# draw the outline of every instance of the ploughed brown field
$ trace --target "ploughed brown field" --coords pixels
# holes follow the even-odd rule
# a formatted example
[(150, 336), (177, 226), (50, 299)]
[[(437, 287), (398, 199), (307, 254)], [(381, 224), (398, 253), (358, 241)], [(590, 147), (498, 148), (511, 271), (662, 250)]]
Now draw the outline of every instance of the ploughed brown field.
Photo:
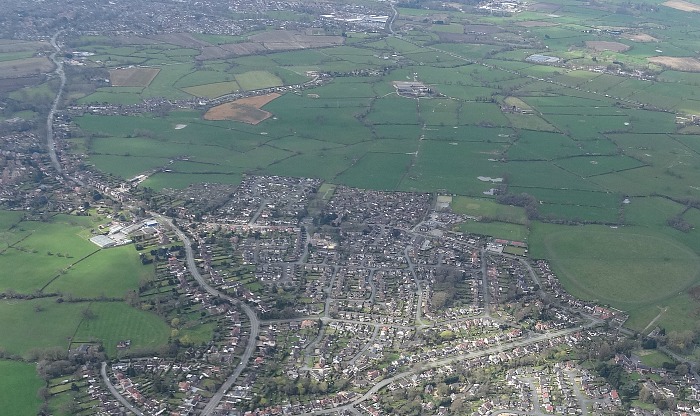
[(586, 41), (586, 45), (587, 47), (596, 51), (605, 51), (607, 50), (615, 52), (623, 52), (629, 50), (630, 48), (629, 46), (622, 43), (617, 42), (603, 41)]
[(204, 119), (213, 121), (230, 120), (238, 121), (254, 125), (259, 123), (272, 116), (272, 114), (260, 109), (266, 104), (281, 96), (277, 93), (271, 93), (269, 94), (244, 98), (222, 104), (212, 108), (204, 115)]
[(692, 12), (700, 12), (700, 5), (680, 0), (672, 0), (661, 3), (668, 7), (683, 11)]
[(648, 61), (676, 70), (688, 72), (700, 72), (700, 60), (695, 58), (687, 57), (678, 57), (662, 56), (653, 57), (647, 58)]

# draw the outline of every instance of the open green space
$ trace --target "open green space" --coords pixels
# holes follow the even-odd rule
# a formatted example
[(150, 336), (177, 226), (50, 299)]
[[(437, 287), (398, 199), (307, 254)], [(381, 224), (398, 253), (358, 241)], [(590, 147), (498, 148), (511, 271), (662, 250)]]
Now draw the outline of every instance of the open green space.
[(162, 319), (153, 313), (139, 310), (121, 302), (95, 302), (90, 305), (90, 309), (95, 316), (93, 319), (83, 319), (75, 332), (73, 342), (88, 342), (92, 339), (101, 340), (109, 357), (115, 357), (118, 353), (116, 346), (120, 340), (131, 340), (131, 350), (151, 349), (166, 345), (170, 332), (170, 328)]
[(676, 361), (664, 353), (660, 351), (656, 350), (643, 350), (639, 351), (636, 351), (636, 353), (640, 358), (640, 359), (643, 364), (653, 368), (662, 368), (664, 363), (673, 363)]
[[(0, 241), (4, 247), (0, 249), (0, 267), (7, 271), (0, 280), (0, 290), (5, 291), (11, 290), (20, 293), (30, 293), (38, 291), (49, 293), (61, 293), (79, 297), (122, 297), (127, 290), (137, 286), (140, 280), (152, 278), (153, 269), (141, 265), (137, 253), (130, 247), (120, 247), (102, 250), (87, 239), (92, 236), (91, 230), (96, 228), (97, 224), (92, 217), (79, 217), (64, 215), (54, 216), (49, 222), (26, 221), (16, 222), (12, 232), (0, 232)], [(1, 216), (9, 223), (17, 220), (17, 216), (6, 213)]]
[(244, 91), (255, 90), (283, 85), (282, 81), (278, 76), (266, 71), (249, 71), (235, 76), (236, 81)]
[(44, 383), (37, 375), (35, 365), (31, 363), (27, 363), (12, 361), (0, 360), (0, 390), (0, 403), (2, 403), (3, 412), (14, 415), (32, 415), (37, 413), (42, 401), (38, 398), (37, 393)]
[(492, 200), (477, 198), (458, 196), (452, 199), (451, 207), (454, 212), (466, 215), (478, 217), (486, 217), (495, 220), (519, 224), (527, 224), (527, 217), (523, 208), (499, 204)]
[(0, 322), (0, 326), (3, 336), (0, 340), (0, 347), (10, 353), (25, 356), (33, 349), (40, 349), (52, 347), (67, 348), (74, 333), (82, 317), (81, 312), (88, 305), (84, 303), (57, 303), (55, 299), (15, 300), (6, 300), (0, 301), (0, 312), (3, 318)]
[(395, 189), (398, 184), (406, 173), (413, 157), (412, 155), (406, 154), (368, 153), (356, 163), (334, 179), (339, 183), (359, 188), (374, 189)]
[[(493, 187), (534, 196), (540, 217), (555, 222), (611, 224), (621, 228), (579, 227), (535, 223), (529, 238), (534, 256), (549, 258), (568, 289), (576, 295), (615, 305), (632, 313), (628, 325), (641, 330), (664, 308), (658, 322), (670, 328), (693, 324), (687, 312), (698, 308), (682, 290), (697, 280), (697, 256), (700, 252), (700, 211), (686, 207), (700, 198), (700, 138), (697, 127), (678, 125), (675, 112), (700, 113), (699, 75), (647, 64), (647, 56), (692, 56), (700, 46), (690, 15), (664, 6), (652, 13), (635, 9), (630, 14), (565, 2), (555, 17), (534, 10), (505, 16), (399, 8), (398, 36), (349, 33), (344, 46), (279, 52), (192, 62), (197, 50), (166, 44), (120, 45), (97, 38), (81, 49), (97, 53), (91, 59), (112, 67), (129, 64), (159, 64), (162, 69), (147, 89), (103, 87), (78, 102), (140, 103), (144, 98), (163, 96), (167, 98), (216, 97), (230, 92), (304, 83), (307, 71), (329, 71), (334, 78), (321, 86), (288, 93), (263, 107), (273, 115), (256, 126), (231, 121), (205, 122), (200, 110), (172, 111), (166, 116), (82, 116), (74, 119), (89, 139), (74, 139), (94, 167), (124, 178), (147, 172), (152, 174), (143, 186), (181, 188), (196, 182), (236, 183), (247, 173), (305, 176), (363, 188), (436, 192), (456, 195), (452, 208), (463, 214), (501, 220), (492, 222), (470, 222), (461, 226), (466, 231), (512, 239), (528, 239), (524, 209), (499, 205), (482, 196)], [(11, 247), (0, 255), (0, 261), (25, 276), (3, 287), (30, 292), (70, 265), (65, 258), (52, 257), (29, 235), (25, 252)], [(109, 253), (71, 267), (45, 289), (98, 295), (97, 288), (79, 284), (93, 278), (98, 264), (116, 264)], [(106, 265), (104, 291), (119, 295), (144, 271), (131, 258), (119, 267), (129, 271), (125, 278)], [(442, 96), (414, 98), (397, 97), (391, 81), (424, 81)], [(659, 43), (632, 42), (624, 36), (584, 32), (604, 25), (624, 27), (658, 37)], [(462, 40), (464, 25), (489, 24), (498, 26), (496, 38), (486, 33), (483, 44)], [(47, 83), (13, 92), (11, 97), (49, 101), (54, 91)], [(584, 42), (596, 40), (619, 42), (633, 47), (625, 52), (595, 51)], [(193, 37), (216, 46), (244, 41), (247, 37), (199, 34)], [(534, 64), (524, 58), (543, 51), (566, 60), (557, 65)], [(16, 228), (0, 234), (0, 251), (25, 235)], [(680, 215), (694, 227), (684, 232), (668, 226), (667, 219)], [(29, 275), (22, 265), (41, 259), (40, 273)], [(652, 82), (636, 73), (650, 68), (661, 74)], [(557, 26), (518, 26), (525, 21), (553, 21)], [(16, 219), (0, 214), (0, 231), (8, 228)], [(655, 276), (670, 280), (661, 292), (654, 289)], [(448, 18), (447, 24), (430, 24), (435, 17)], [(415, 29), (402, 32), (401, 24), (410, 24)], [(270, 16), (299, 16), (281, 11)]]
[(142, 265), (138, 256), (131, 245), (127, 246), (105, 249), (77, 264), (48, 285), (44, 291), (53, 292), (68, 293), (77, 297), (122, 297), (129, 290), (133, 290), (142, 281), (146, 281), (153, 278), (153, 267), (149, 265)]
[(235, 81), (227, 81), (225, 82), (219, 82), (208, 84), (189, 87), (182, 89), (187, 93), (197, 97), (216, 98), (240, 90), (240, 85)]
[(529, 230), (525, 225), (500, 222), (467, 221), (458, 225), (457, 230), (461, 232), (468, 233), (490, 236), (501, 239), (524, 242), (528, 240)]
[[(658, 312), (658, 308), (672, 305), (680, 300), (678, 295), (689, 287), (700, 282), (700, 257), (689, 248), (660, 233), (638, 227), (575, 226), (568, 227), (537, 223), (532, 226), (530, 242), (530, 251), (533, 258), (549, 258), (565, 288), (574, 295), (586, 299), (593, 300), (625, 310), (630, 313), (630, 328), (641, 331)], [(673, 309), (666, 312), (660, 321), (687, 320), (690, 310), (681, 311)], [(649, 321), (640, 321), (637, 316), (649, 317)]]
[[(4, 318), (0, 323), (0, 329), (4, 335), (0, 343), (0, 347), (12, 354), (16, 354), (26, 357), (34, 351), (52, 347), (67, 348), (73, 342), (103, 341), (107, 353), (113, 357), (116, 353), (116, 342), (122, 339), (132, 339), (132, 349), (153, 348), (164, 345), (169, 334), (169, 328), (162, 319), (153, 313), (136, 309), (122, 302), (57, 302), (55, 298), (28, 300), (4, 300), (0, 302), (0, 312)], [(88, 319), (84, 311), (89, 308), (94, 314)]]

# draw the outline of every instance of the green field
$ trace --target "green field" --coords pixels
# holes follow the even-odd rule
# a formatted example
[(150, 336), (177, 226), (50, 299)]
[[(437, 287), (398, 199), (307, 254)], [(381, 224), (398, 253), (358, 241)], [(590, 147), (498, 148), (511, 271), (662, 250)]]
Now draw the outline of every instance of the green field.
[(523, 208), (499, 204), (491, 200), (486, 199), (465, 197), (458, 196), (453, 198), (451, 205), (453, 211), (461, 214), (479, 217), (485, 217), (504, 222), (508, 222), (518, 224), (527, 224), (527, 217)]
[(282, 81), (278, 76), (266, 71), (250, 71), (235, 75), (236, 82), (240, 85), (241, 89), (246, 91), (255, 90), (283, 85)]
[[(0, 281), (0, 291), (12, 290), (21, 293), (29, 293), (42, 290), (47, 293), (58, 292), (83, 297), (96, 297), (100, 296), (119, 297), (123, 296), (127, 289), (135, 287), (141, 279), (147, 279), (153, 276), (153, 269), (142, 266), (135, 251), (130, 247), (124, 247), (102, 250), (88, 240), (92, 235), (90, 230), (97, 226), (94, 218), (58, 215), (49, 222), (23, 221), (15, 223), (12, 232), (0, 232), (0, 267), (11, 272), (5, 273)], [(18, 219), (13, 213), (3, 213), (4, 224), (9, 224)]]
[[(40, 349), (57, 346), (67, 348), (81, 318), (81, 312), (87, 305), (76, 303), (57, 303), (53, 300), (33, 300), (29, 301), (9, 300), (0, 301), (0, 309), (3, 319), (0, 323), (0, 329), (3, 334), (0, 347), (13, 354), (25, 355), (33, 349)], [(31, 331), (26, 330), (31, 327)]]
[(500, 222), (489, 222), (467, 221), (457, 226), (457, 230), (461, 232), (483, 235), (490, 236), (496, 238), (524, 242), (528, 240), (529, 231), (527, 227), (523, 225)]
[(220, 82), (208, 84), (189, 87), (182, 89), (187, 93), (197, 97), (216, 98), (237, 91), (241, 89), (240, 85), (235, 81), (228, 81), (224, 82)]
[(3, 405), (3, 412), (15, 415), (31, 415), (36, 414), (42, 401), (37, 396), (38, 391), (44, 384), (41, 379), (37, 376), (34, 364), (11, 361), (0, 360), (0, 390), (0, 401)]
[(674, 359), (663, 353), (657, 350), (652, 350), (650, 351), (644, 350), (640, 351), (636, 351), (636, 353), (640, 358), (642, 363), (653, 368), (662, 368), (663, 363), (674, 363)]
[[(632, 329), (641, 330), (659, 312), (658, 307), (673, 306), (679, 299), (678, 295), (690, 286), (700, 282), (700, 257), (687, 247), (663, 235), (638, 227), (626, 227), (614, 228), (599, 226), (564, 227), (545, 224), (534, 224), (530, 243), (531, 255), (536, 258), (547, 258), (551, 260), (564, 287), (576, 296), (610, 305), (627, 311), (631, 314), (629, 324)], [(664, 314), (659, 323), (686, 321), (691, 318), (687, 309), (683, 314), (682, 308), (673, 308)]]
[[(4, 318), (0, 324), (0, 329), (4, 335), (0, 343), (0, 347), (10, 353), (25, 356), (32, 351), (52, 347), (67, 348), (73, 342), (103, 341), (107, 353), (113, 357), (116, 353), (116, 342), (121, 339), (132, 339), (132, 349), (160, 347), (166, 343), (169, 332), (169, 328), (162, 319), (150, 312), (140, 311), (121, 302), (70, 302), (57, 303), (55, 299), (40, 299), (23, 301), (5, 300), (0, 302), (0, 312)], [(88, 308), (96, 314), (94, 319), (83, 319), (83, 311)]]
[[(153, 173), (143, 185), (155, 188), (182, 188), (197, 182), (237, 183), (245, 173), (312, 177), (361, 188), (433, 192), (456, 195), (452, 207), (462, 214), (498, 220), (463, 224), (465, 231), (529, 241), (538, 257), (549, 258), (573, 294), (612, 303), (631, 312), (630, 327), (640, 329), (658, 314), (658, 307), (668, 307), (658, 322), (677, 329), (692, 323), (684, 310), (696, 307), (682, 290), (694, 281), (695, 256), (700, 254), (700, 210), (684, 211), (689, 202), (700, 200), (700, 129), (677, 124), (676, 115), (700, 114), (699, 75), (650, 65), (645, 58), (658, 55), (691, 56), (700, 46), (690, 14), (657, 6), (654, 12), (621, 4), (595, 6), (556, 2), (562, 5), (555, 18), (544, 12), (530, 10), (508, 16), (400, 8), (394, 35), (349, 33), (344, 46), (279, 52), (192, 61), (197, 49), (168, 44), (115, 44), (96, 37), (82, 46), (110, 67), (128, 64), (158, 64), (162, 69), (147, 89), (100, 88), (78, 102), (138, 103), (145, 98), (217, 97), (225, 93), (304, 83), (307, 71), (323, 71), (333, 74), (324, 85), (288, 92), (263, 108), (273, 116), (257, 125), (204, 121), (200, 110), (172, 111), (166, 116), (77, 116), (75, 122), (89, 139), (75, 138), (76, 153), (87, 153), (87, 162), (96, 168), (127, 179), (141, 173)], [(540, 219), (554, 223), (607, 224), (621, 228), (570, 227), (527, 220), (522, 208), (504, 207), (482, 196), (493, 187), (512, 194), (527, 193), (535, 198)], [(77, 284), (90, 278), (92, 264), (86, 261), (83, 268), (77, 265), (46, 288), (95, 295), (95, 290)], [(428, 84), (437, 95), (418, 99), (398, 97), (391, 82), (411, 80)], [(66, 267), (66, 262), (48, 258), (39, 274), (17, 281), (17, 290), (32, 291), (49, 275)], [(596, 33), (604, 25), (630, 28), (659, 38), (659, 43), (632, 42), (624, 36)], [(28, 244), (29, 252), (5, 253), (0, 258), (23, 273), (22, 265), (38, 258)], [(626, 52), (596, 51), (584, 42), (605, 39), (633, 46)], [(135, 281), (105, 271), (105, 291), (116, 294)], [(247, 37), (198, 34), (194, 38), (217, 45), (246, 41)], [(11, 93), (49, 100), (54, 90), (45, 84)], [(556, 66), (525, 61), (531, 53), (546, 53), (565, 59)], [(493, 26), (495, 33), (477, 35), (485, 42), (463, 39), (472, 24)], [(651, 273), (672, 277), (665, 296), (653, 290)], [(668, 219), (679, 214), (696, 228), (682, 232), (667, 226)], [(18, 232), (0, 234), (0, 245), (10, 246)], [(524, 21), (554, 21), (557, 26), (519, 26)], [(651, 70), (659, 74), (652, 82), (636, 73)], [(634, 243), (634, 235), (649, 236), (646, 247)], [(276, 12), (265, 16), (300, 18), (296, 13)], [(129, 276), (144, 271), (124, 263)], [(495, 184), (477, 177), (504, 178)], [(605, 244), (608, 232), (617, 245)], [(658, 298), (643, 299), (648, 290)], [(606, 255), (597, 246), (610, 248)], [(430, 23), (438, 18), (447, 24)]]
[(118, 302), (98, 302), (90, 305), (90, 309), (96, 315), (96, 319), (84, 319), (77, 328), (73, 340), (78, 343), (87, 342), (94, 338), (102, 341), (106, 352), (111, 357), (118, 355), (116, 347), (117, 341), (131, 339), (131, 350), (137, 350), (147, 348), (151, 349), (165, 345), (170, 334), (170, 329), (161, 318), (152, 313), (137, 310), (124, 303)]
[(148, 280), (153, 277), (153, 267), (142, 265), (133, 247), (129, 246), (117, 247), (101, 251), (76, 265), (47, 286), (45, 291), (52, 292), (69, 293), (78, 297), (98, 297), (102, 296), (115, 297), (121, 297), (128, 291), (138, 286), (141, 281)]

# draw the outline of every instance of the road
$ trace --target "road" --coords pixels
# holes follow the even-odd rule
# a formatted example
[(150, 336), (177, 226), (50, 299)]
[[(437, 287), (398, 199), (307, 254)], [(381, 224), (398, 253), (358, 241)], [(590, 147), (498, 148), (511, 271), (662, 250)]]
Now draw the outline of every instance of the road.
[(119, 393), (111, 382), (106, 372), (107, 363), (102, 361), (101, 369), (101, 373), (104, 383), (108, 388), (113, 397), (114, 397), (128, 409), (132, 413), (138, 416), (143, 416), (143, 413), (136, 408), (130, 403)]
[(391, 35), (394, 35), (395, 33), (393, 28), (393, 24), (398, 15), (398, 12), (393, 3), (390, 3), (392, 10), (393, 13), (389, 20), (387, 24), (387, 29)]
[(212, 397), (206, 405), (201, 414), (202, 415), (208, 415), (212, 414), (225, 394), (232, 386), (243, 371), (247, 366), (255, 351), (260, 326), (260, 322), (255, 312), (246, 304), (221, 292), (209, 285), (200, 273), (196, 265), (193, 252), (189, 238), (177, 227), (173, 223), (171, 219), (158, 214), (152, 213), (154, 217), (170, 226), (181, 240), (186, 250), (187, 266), (190, 272), (195, 279), (205, 291), (212, 295), (226, 300), (232, 304), (240, 307), (244, 311), (248, 318), (251, 326), (249, 339), (244, 353), (241, 358), (241, 362)]
[(412, 262), (409, 254), (410, 246), (407, 246), (404, 251), (404, 255), (406, 259), (408, 265), (408, 269), (412, 276), (416, 287), (416, 301), (417, 303), (415, 313), (415, 319), (416, 325), (421, 326), (426, 326), (422, 320), (422, 312), (423, 294), (423, 290), (417, 275), (415, 271), (415, 266)]
[(487, 271), (487, 263), (486, 250), (482, 248), (480, 253), (481, 265), (482, 290), (484, 310), (484, 316), (490, 317), (491, 313), (490, 308), (490, 292), (488, 276)]
[(57, 56), (60, 51), (60, 48), (57, 42), (57, 37), (63, 32), (62, 30), (55, 33), (50, 40), (51, 45), (56, 50), (49, 56), (56, 66), (54, 73), (60, 77), (60, 86), (48, 115), (46, 124), (47, 146), (51, 162), (58, 173), (62, 173), (62, 168), (58, 160), (55, 149), (55, 144), (53, 130), (53, 123), (54, 115), (60, 103), (66, 80), (65, 73), (63, 67), (63, 60)]

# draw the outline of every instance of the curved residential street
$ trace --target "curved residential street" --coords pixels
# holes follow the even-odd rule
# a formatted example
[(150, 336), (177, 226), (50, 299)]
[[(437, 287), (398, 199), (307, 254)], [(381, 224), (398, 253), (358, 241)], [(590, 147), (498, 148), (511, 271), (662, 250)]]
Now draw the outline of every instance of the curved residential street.
[(102, 361), (101, 370), (101, 374), (103, 381), (108, 388), (113, 397), (114, 397), (129, 410), (129, 411), (138, 416), (143, 416), (143, 413), (126, 400), (116, 389), (112, 383), (107, 375), (106, 370), (107, 363)]
[(232, 304), (241, 307), (247, 315), (251, 325), (250, 334), (246, 348), (239, 364), (233, 372), (209, 401), (202, 412), (202, 415), (211, 415), (227, 392), (246, 367), (255, 351), (256, 342), (259, 332), (260, 322), (256, 314), (248, 305), (221, 292), (210, 286), (200, 274), (195, 262), (190, 240), (179, 228), (174, 225), (171, 219), (154, 213), (154, 217), (167, 224), (171, 227), (182, 241), (186, 251), (187, 263), (189, 271), (202, 288), (212, 295), (219, 297), (228, 301)]

